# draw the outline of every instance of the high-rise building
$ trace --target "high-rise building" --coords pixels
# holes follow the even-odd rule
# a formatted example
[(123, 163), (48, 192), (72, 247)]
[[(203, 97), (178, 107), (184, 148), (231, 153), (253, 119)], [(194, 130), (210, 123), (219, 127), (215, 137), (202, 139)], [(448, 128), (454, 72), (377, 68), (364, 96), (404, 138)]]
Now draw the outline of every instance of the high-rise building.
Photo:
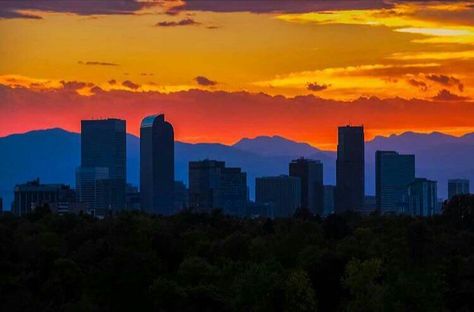
[(452, 179), (448, 180), (448, 198), (451, 199), (455, 196), (458, 195), (469, 194), (470, 192), (470, 181), (467, 179)]
[(0, 196), (0, 215), (3, 214), (3, 200)]
[(291, 161), (289, 167), (289, 175), (295, 177), (299, 177), (301, 181), (301, 208), (308, 209), (313, 214), (322, 216), (324, 211), (324, 196), (323, 173), (323, 165), (321, 161), (302, 158)]
[(415, 155), (403, 155), (393, 151), (376, 151), (376, 208), (382, 213), (397, 214), (407, 212), (407, 199), (408, 187), (415, 179)]
[(142, 121), (140, 131), (140, 181), (141, 209), (150, 213), (169, 215), (174, 213), (174, 188), (175, 184), (174, 175), (174, 131), (172, 125), (166, 121), (163, 114), (147, 116)]
[(334, 213), (335, 203), (334, 204), (335, 198), (335, 191), (336, 187), (333, 185), (325, 185), (324, 188), (324, 211), (323, 216), (327, 216)]
[(293, 216), (297, 209), (301, 207), (301, 178), (282, 175), (282, 176), (256, 178), (256, 204), (267, 207), (267, 217), (289, 217)]
[(364, 131), (362, 126), (353, 127), (353, 126), (338, 127), (338, 140), (336, 170), (336, 186), (335, 209), (336, 213), (340, 213), (349, 210), (361, 210), (364, 206), (365, 188), (364, 184), (365, 180)]
[(79, 167), (76, 171), (76, 192), (78, 202), (83, 203), (87, 206), (87, 211), (90, 215), (102, 217), (112, 211), (112, 199), (111, 201), (112, 192), (109, 187), (108, 181), (110, 181), (109, 169), (105, 167)]
[(409, 185), (408, 192), (408, 214), (415, 216), (431, 216), (438, 213), (437, 186), (437, 182), (433, 181), (423, 178), (417, 178)]
[(188, 208), (188, 189), (186, 185), (181, 181), (175, 181), (174, 194), (174, 208), (176, 212), (179, 212), (184, 210)]
[(60, 203), (64, 205), (68, 205), (75, 202), (75, 193), (68, 185), (60, 184), (41, 184), (39, 179), (34, 180), (24, 184), (16, 185), (14, 189), (14, 199), (12, 207), (12, 211), (15, 215), (22, 216), (31, 213), (35, 208), (46, 204), (51, 207)]
[(189, 162), (189, 207), (197, 211), (207, 212), (213, 209), (222, 209), (224, 213), (237, 216), (244, 216), (246, 213), (247, 199), (248, 201), (246, 173), (242, 172), (240, 168), (230, 168), (225, 166), (225, 162), (213, 160), (205, 160), (201, 161), (193, 161)]
[(124, 209), (126, 205), (126, 124), (125, 120), (115, 119), (106, 119), (102, 120), (85, 120), (81, 121), (81, 165), (76, 172), (76, 187), (78, 190), (78, 197), (79, 201), (87, 204), (90, 211), (98, 216), (103, 216), (107, 211), (111, 212)]

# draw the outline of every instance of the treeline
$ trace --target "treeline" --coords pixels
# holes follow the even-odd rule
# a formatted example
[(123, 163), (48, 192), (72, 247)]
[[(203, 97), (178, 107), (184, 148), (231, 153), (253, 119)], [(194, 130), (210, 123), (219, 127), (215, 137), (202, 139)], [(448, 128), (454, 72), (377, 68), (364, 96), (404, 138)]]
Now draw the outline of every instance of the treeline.
[(171, 217), (152, 216), (140, 213), (126, 213), (102, 220), (72, 215), (59, 216), (49, 213), (46, 207), (24, 218), (4, 216), (0, 219), (0, 311), (299, 311), (474, 311), (474, 195), (458, 197), (445, 204), (443, 215), (430, 218), (415, 218), (404, 216), (360, 216), (355, 214), (333, 215), (323, 220), (301, 212), (291, 219), (239, 219), (225, 216), (217, 211), (211, 214), (194, 214), (187, 212)]

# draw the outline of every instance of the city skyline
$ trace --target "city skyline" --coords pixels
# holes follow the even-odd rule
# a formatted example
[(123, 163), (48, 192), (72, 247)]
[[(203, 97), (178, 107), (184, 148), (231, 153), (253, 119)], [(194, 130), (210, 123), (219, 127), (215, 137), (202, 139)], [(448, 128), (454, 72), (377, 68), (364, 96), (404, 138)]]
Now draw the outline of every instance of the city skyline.
[[(212, 1), (129, 1), (123, 7), (110, 0), (97, 8), (92, 1), (85, 4), (69, 1), (56, 6), (47, 1), (11, 1), (0, 9), (0, 56), (9, 62), (0, 62), (0, 136), (56, 126), (78, 132), (78, 120), (113, 115), (130, 123), (130, 133), (138, 135), (140, 117), (160, 110), (181, 125), (176, 131), (176, 138), (182, 141), (232, 143), (240, 139), (242, 131), (251, 137), (276, 134), (331, 150), (335, 150), (337, 138), (331, 129), (343, 123), (365, 124), (367, 138), (412, 130), (418, 132), (439, 131), (450, 134), (460, 135), (474, 131), (471, 120), (474, 115), (472, 65), (474, 36), (473, 7), (464, 1), (419, 2), (405, 1), (336, 1), (301, 2), (267, 1), (265, 7), (251, 1), (238, 5)], [(208, 123), (222, 129), (217, 133), (209, 130)], [(311, 128), (318, 123), (318, 132)], [(233, 118), (225, 118), (230, 111)]]

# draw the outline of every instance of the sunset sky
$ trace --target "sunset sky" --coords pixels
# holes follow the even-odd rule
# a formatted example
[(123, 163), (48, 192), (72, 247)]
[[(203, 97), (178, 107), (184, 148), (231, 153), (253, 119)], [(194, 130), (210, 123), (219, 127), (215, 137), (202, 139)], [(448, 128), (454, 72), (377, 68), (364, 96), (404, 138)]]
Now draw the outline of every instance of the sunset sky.
[(175, 127), (176, 139), (188, 142), (212, 142), (233, 143), (241, 138), (262, 135), (280, 135), (325, 149), (335, 149), (337, 125), (362, 124), (366, 127), (366, 138), (409, 131), (426, 132), (437, 131), (457, 135), (474, 132), (474, 3), (457, 1), (435, 2), (346, 0), (280, 1), (2, 1), (0, 8), (0, 136), (37, 129), (59, 127), (78, 132), (81, 119), (114, 117), (127, 119), (128, 132), (138, 135), (140, 119), (148, 114), (164, 112)]

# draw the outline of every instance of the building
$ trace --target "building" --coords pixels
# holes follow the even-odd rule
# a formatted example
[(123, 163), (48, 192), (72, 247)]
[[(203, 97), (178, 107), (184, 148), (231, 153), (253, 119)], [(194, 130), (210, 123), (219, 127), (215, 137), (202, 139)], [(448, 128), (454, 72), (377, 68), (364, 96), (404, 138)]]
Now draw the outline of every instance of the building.
[(174, 188), (175, 184), (174, 175), (174, 131), (172, 125), (166, 121), (163, 114), (147, 116), (142, 121), (140, 131), (140, 183), (141, 205), (141, 210), (151, 213), (165, 215), (169, 215), (174, 213)]
[(104, 167), (80, 167), (76, 169), (76, 189), (77, 201), (86, 205), (88, 213), (94, 216), (104, 216), (112, 211), (112, 204), (110, 198), (111, 194), (111, 190), (107, 188), (108, 183), (106, 182), (110, 180), (109, 169)]
[(67, 210), (70, 204), (75, 202), (75, 192), (68, 185), (60, 184), (41, 184), (39, 179), (28, 182), (28, 183), (16, 185), (14, 189), (14, 200), (12, 206), (12, 212), (18, 216), (23, 216), (29, 214), (37, 207), (47, 205), (53, 210), (53, 206), (60, 206)]
[(415, 178), (415, 181), (410, 184), (408, 190), (408, 209), (407, 213), (413, 216), (431, 216), (440, 212), (438, 210), (437, 187), (437, 182), (433, 181), (423, 178)]
[(448, 180), (448, 198), (451, 199), (455, 196), (458, 195), (469, 194), (470, 192), (470, 181), (467, 179), (452, 179)]
[(248, 198), (246, 173), (239, 168), (230, 168), (225, 166), (225, 162), (213, 160), (205, 160), (201, 161), (193, 161), (189, 162), (189, 207), (197, 211), (208, 212), (213, 209), (222, 209), (225, 214), (240, 216), (245, 216), (247, 212), (246, 209)]
[(126, 121), (118, 119), (105, 119), (103, 120), (85, 120), (81, 121), (81, 165), (76, 171), (76, 188), (78, 191), (78, 200), (88, 205), (88, 209), (93, 215), (102, 216), (106, 213), (124, 209), (126, 205)]
[(0, 215), (4, 214), (3, 213), (3, 200), (0, 196)]
[(289, 175), (295, 177), (299, 177), (301, 181), (301, 208), (308, 209), (313, 214), (322, 216), (324, 212), (324, 196), (323, 173), (323, 165), (321, 161), (302, 158), (300, 158), (290, 162), (289, 167)]
[(137, 211), (141, 210), (141, 199), (140, 194), (137, 187), (132, 185), (133, 184), (127, 184), (126, 193), (126, 209), (129, 210), (133, 210)]
[(187, 209), (188, 207), (188, 189), (184, 183), (180, 181), (175, 181), (174, 194), (174, 208), (176, 212), (182, 211)]
[(282, 175), (283, 176), (267, 177), (261, 177), (256, 179), (256, 204), (262, 206), (267, 207), (266, 212), (267, 216), (276, 218), (293, 216), (296, 210), (301, 207), (301, 178)]
[(324, 211), (323, 216), (327, 216), (334, 213), (335, 203), (335, 193), (336, 187), (333, 185), (325, 185), (324, 188)]
[(388, 214), (398, 214), (407, 210), (407, 198), (408, 186), (415, 181), (415, 155), (402, 155), (393, 151), (376, 151), (376, 207), (381, 213)]
[(335, 208), (336, 213), (340, 213), (349, 210), (360, 210), (364, 208), (365, 185), (365, 178), (364, 133), (364, 129), (361, 125), (356, 127), (350, 126), (338, 127), (338, 140), (336, 170), (336, 185)]
[(376, 211), (376, 196), (366, 195), (364, 201), (364, 206), (363, 210), (360, 210), (360, 213), (364, 215), (368, 215)]

